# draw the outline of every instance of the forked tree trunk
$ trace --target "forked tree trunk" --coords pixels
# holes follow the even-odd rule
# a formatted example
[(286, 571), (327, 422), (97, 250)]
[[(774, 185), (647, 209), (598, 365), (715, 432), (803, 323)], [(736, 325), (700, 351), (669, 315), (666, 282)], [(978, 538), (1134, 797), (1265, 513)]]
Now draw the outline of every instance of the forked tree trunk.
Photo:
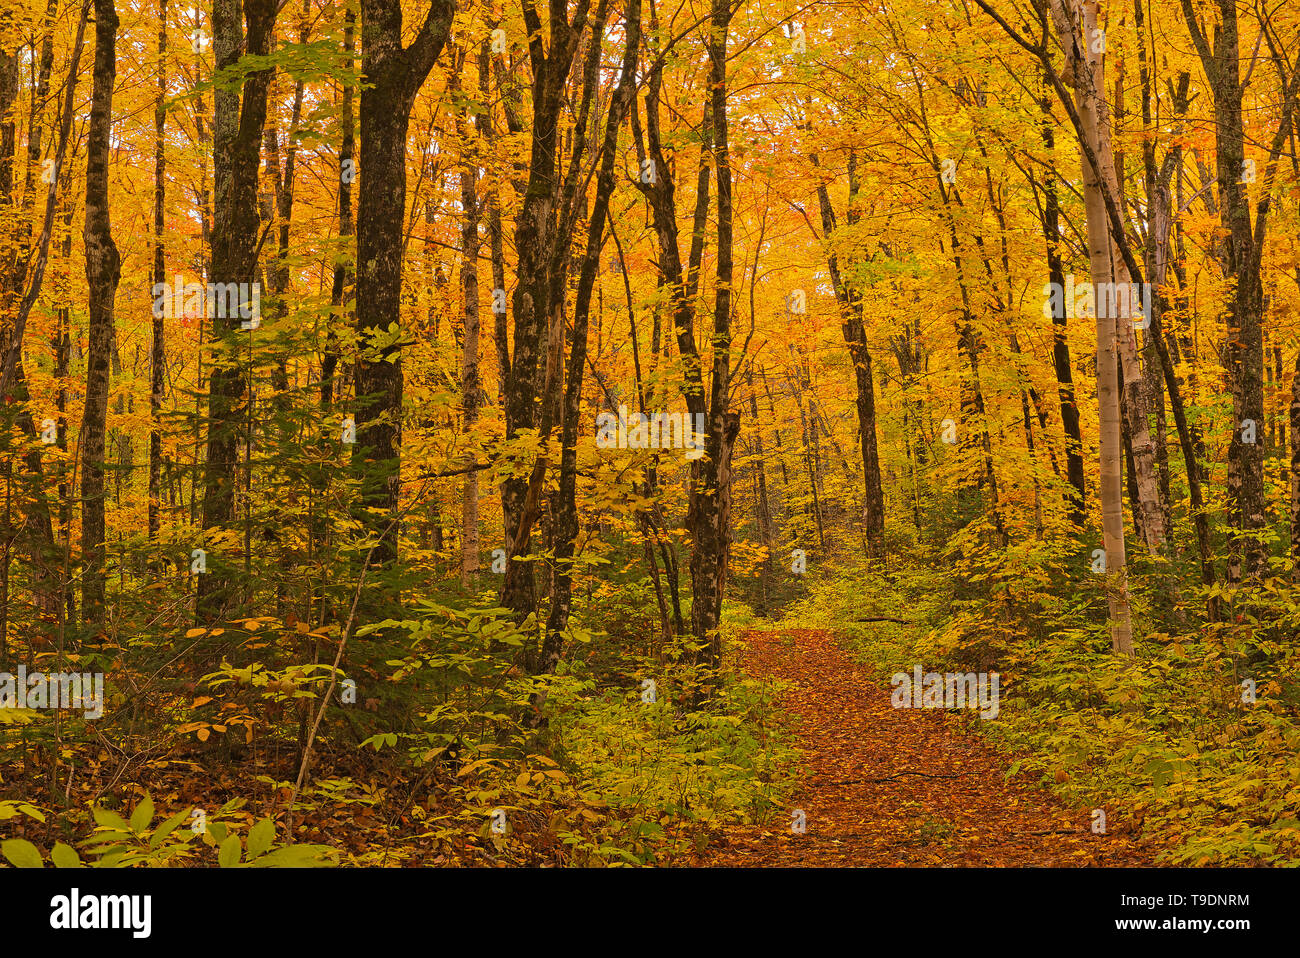
[[(538, 671), (550, 674), (558, 663), (563, 634), (571, 611), (573, 564), (578, 528), (576, 489), (578, 468), (577, 455), (591, 298), (599, 266), (610, 201), (615, 185), (615, 164), (619, 130), (635, 89), (637, 57), (640, 43), (641, 11), (640, 0), (628, 0), (625, 15), (625, 49), (619, 81), (612, 97), (600, 150), (600, 167), (574, 307), (573, 334), (564, 400), (558, 505), (554, 534), (555, 569), (551, 607)], [(659, 589), (657, 567), (654, 578)], [(658, 594), (663, 611), (662, 593)]]
[[(210, 244), (209, 283), (237, 285), (243, 295), (257, 280), (257, 248), (261, 221), (258, 206), (259, 153), (262, 140), (272, 68), (249, 72), (240, 91), (219, 88), (214, 92), (213, 163), (215, 189)], [(229, 527), (234, 521), (238, 450), (247, 417), (245, 376), (241, 365), (240, 315), (212, 316), (212, 339), (223, 347), (210, 372), (207, 450), (202, 509), (202, 527), (206, 533)], [(213, 0), (213, 42), (217, 71), (230, 68), (244, 55), (267, 56), (277, 8), (276, 0), (245, 0), (242, 4), (247, 33), (241, 24), (239, 0)], [(236, 604), (232, 574), (234, 566), (226, 558), (209, 554), (206, 572), (198, 576), (196, 619), (203, 622), (217, 619)]]
[[(555, 297), (555, 266), (563, 261), (556, 251), (562, 247), (566, 256), (572, 240), (556, 228), (563, 209), (557, 162), (560, 113), (565, 105), (565, 94), (580, 40), (587, 28), (589, 0), (580, 0), (570, 24), (567, 1), (550, 4), (548, 51), (541, 19), (530, 3), (523, 7), (532, 77), (532, 129), (527, 181), (515, 228), (516, 284), (513, 294), (514, 339), (504, 391), (506, 440), (517, 438), (520, 430), (537, 429), (544, 439), (549, 436), (563, 373), (560, 368), (563, 352), (563, 295)], [(520, 623), (537, 611), (534, 563), (526, 560), (547, 465), (544, 451), (529, 474), (508, 476), (502, 483), (501, 494), (507, 560), (500, 602)], [(608, 3), (601, 0), (595, 15), (591, 41), (599, 48)], [(514, 108), (508, 97), (505, 106), (508, 122)]]
[(707, 47), (711, 74), (712, 149), (717, 179), (717, 250), (712, 345), (712, 370), (703, 458), (693, 461), (688, 523), (694, 545), (690, 564), (692, 583), (692, 633), (701, 650), (700, 664), (717, 667), (721, 659), (721, 641), (718, 630), (727, 575), (730, 540), (731, 486), (731, 460), (740, 424), (739, 414), (729, 411), (733, 232), (732, 187), (728, 147), (726, 60), (727, 36), (733, 10), (728, 0), (713, 0)]
[(399, 340), (377, 345), (393, 324), (400, 328), (406, 191), (406, 144), (409, 119), (414, 100), (448, 38), (455, 9), (454, 0), (431, 0), (428, 14), (411, 46), (402, 48), (402, 5), (379, 0), (363, 0), (361, 7), (362, 70), (364, 81), (360, 101), (360, 179), (357, 233), (356, 325), (362, 350), (356, 366), (357, 432), (352, 462), (365, 473), (361, 478), (362, 520), (379, 543), (372, 553), (372, 562), (383, 566), (397, 557), (403, 381)]

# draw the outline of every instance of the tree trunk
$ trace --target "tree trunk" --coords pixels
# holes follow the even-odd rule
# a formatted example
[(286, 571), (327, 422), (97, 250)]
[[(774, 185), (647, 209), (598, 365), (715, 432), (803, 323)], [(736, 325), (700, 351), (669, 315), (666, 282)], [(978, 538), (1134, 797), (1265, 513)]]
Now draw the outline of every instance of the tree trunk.
[[(153, 284), (167, 284), (164, 238), (166, 193), (165, 162), (165, 103), (167, 92), (166, 54), (167, 50), (167, 0), (158, 0), (158, 83), (154, 106), (155, 138), (154, 149), (154, 243)], [(164, 317), (155, 314), (152, 321), (150, 395), (151, 424), (149, 446), (148, 494), (148, 536), (156, 542), (160, 531), (160, 493), (162, 446), (161, 415), (165, 383), (165, 330)]]
[[(818, 198), (831, 278), (841, 316), (841, 330), (854, 367), (860, 453), (863, 467), (864, 496), (862, 522), (869, 558), (884, 558), (884, 506), (877, 446), (874, 385), (872, 375), (872, 359), (866, 343), (861, 292), (851, 287), (842, 274), (838, 255), (829, 247), (837, 225), (827, 186), (823, 183), (818, 186)], [(855, 158), (851, 156), (849, 163), (849, 204), (848, 222), (851, 227), (857, 219), (851, 206), (858, 191)]]
[[(1140, 535), (1153, 555), (1159, 552), (1167, 522), (1157, 474), (1155, 446), (1151, 438), (1147, 412), (1146, 379), (1139, 365), (1132, 319), (1130, 311), (1123, 309), (1109, 318), (1116, 326), (1117, 355), (1122, 367), (1122, 394), (1124, 414), (1128, 427), (1134, 467), (1137, 496), (1135, 507), (1141, 511)], [(1113, 282), (1117, 287), (1122, 274), (1119, 268), (1113, 268)], [(1102, 313), (1109, 312), (1098, 302), (1098, 319), (1103, 318)]]
[[(257, 250), (261, 220), (258, 205), (259, 154), (267, 112), (267, 101), (272, 67), (249, 72), (240, 91), (218, 88), (214, 94), (213, 154), (214, 184), (213, 224), (210, 234), (209, 284), (237, 284), (241, 308), (248, 305), (246, 296), (257, 279)], [(226, 310), (212, 310), (212, 341), (219, 344), (209, 377), (209, 408), (201, 526), (207, 534), (229, 527), (234, 521), (239, 442), (245, 433), (247, 415), (245, 374), (240, 364), (245, 353), (239, 332), (242, 319)], [(243, 55), (267, 57), (277, 9), (276, 0), (243, 0), (246, 33), (240, 22), (240, 0), (213, 0), (213, 41), (217, 72), (232, 67)], [(231, 561), (209, 554), (206, 572), (198, 577), (196, 621), (214, 621), (237, 605)]]
[[(1068, 317), (1065, 308), (1053, 312), (1053, 367), (1057, 382), (1062, 424), (1066, 439), (1066, 476), (1072, 490), (1069, 519), (1077, 527), (1083, 526), (1086, 501), (1086, 489), (1079, 413), (1076, 400), (1067, 337)], [(1059, 249), (1060, 237), (1060, 207), (1054, 172), (1049, 169), (1045, 175), (1042, 225), (1047, 248), (1049, 279), (1053, 289), (1065, 289), (1065, 275)], [(1045, 95), (1040, 103), (1045, 117), (1041, 129), (1044, 146), (1049, 155), (1054, 148), (1053, 122), (1048, 99)]]
[[(21, 455), (24, 471), (20, 477), (19, 508), (23, 514), (22, 543), (31, 563), (30, 585), (37, 610), (46, 619), (57, 619), (60, 601), (58, 581), (59, 559), (46, 491), (41, 449), (29, 403), (30, 398), (21, 360), (21, 335), (17, 335), (10, 389), (5, 398), (11, 405), (13, 419), (25, 440)], [(13, 171), (16, 152), (15, 124), (12, 109), (18, 91), (18, 57), (0, 49), (0, 212), (18, 233), (10, 247), (0, 254), (0, 315), (10, 316), (23, 296), (23, 284), (29, 268), (24, 255), (30, 250), (30, 228), (25, 217), (34, 204), (33, 157), (40, 159), (41, 128), (36, 115), (31, 119), (26, 180), (22, 204), (15, 204)], [(3, 602), (10, 600), (8, 572), (15, 532), (12, 527), (13, 479), (9, 458), (12, 453), (6, 428), (0, 453), (6, 462), (6, 486)], [(45, 101), (52, 61), (52, 20), (56, 10), (47, 8), (47, 31), (43, 42), (36, 102)], [(56, 197), (51, 183), (47, 221), (51, 217)], [(49, 241), (48, 229), (42, 237), (40, 257), (44, 257)], [(76, 53), (80, 51), (81, 35), (79, 31)], [(66, 109), (71, 110), (71, 91)], [(66, 142), (66, 124), (61, 142)]]
[[(625, 49), (618, 85), (613, 93), (600, 148), (600, 167), (595, 196), (589, 219), (585, 252), (583, 257), (573, 313), (573, 333), (564, 400), (558, 506), (556, 511), (554, 537), (555, 567), (551, 605), (539, 671), (551, 673), (558, 662), (563, 633), (571, 610), (573, 564), (578, 528), (576, 493), (578, 440), (591, 299), (599, 265), (610, 200), (614, 190), (618, 134), (630, 100), (635, 94), (636, 66), (640, 43), (641, 11), (640, 0), (627, 0), (624, 23)], [(658, 569), (653, 570), (658, 589)], [(591, 42), (599, 44), (598, 34)]]
[[(513, 350), (503, 396), (507, 441), (517, 438), (520, 430), (537, 429), (544, 442), (549, 435), (562, 372), (560, 366), (563, 350), (563, 285), (556, 303), (556, 267), (561, 263), (560, 248), (567, 254), (572, 240), (558, 228), (557, 219), (564, 212), (557, 168), (559, 118), (578, 45), (586, 29), (585, 16), (575, 30), (567, 20), (567, 2), (550, 5), (550, 49), (547, 53), (541, 20), (531, 4), (523, 7), (533, 77), (531, 147), (527, 183), (516, 222), (517, 280), (512, 299), (515, 326)], [(537, 518), (539, 498), (547, 464), (544, 450), (529, 474), (504, 478), (501, 490), (507, 561), (500, 602), (520, 623), (536, 612), (536, 586), (532, 562), (524, 561), (530, 549), (532, 527)], [(597, 49), (608, 7), (607, 0), (600, 0), (592, 33)], [(592, 70), (584, 80), (584, 105), (594, 76)], [(585, 112), (579, 111), (580, 122), (585, 122)]]
[[(12, 271), (14, 296), (18, 294), (23, 282), (27, 279), (27, 292), (22, 295), (11, 327), (4, 331), (6, 338), (0, 345), (0, 397), (8, 397), (15, 368), (20, 362), (26, 321), (40, 293), (53, 231), (57, 196), (73, 119), (78, 71), (91, 4), (86, 0), (82, 7), (68, 70), (64, 103), (60, 119), (59, 138), (54, 159), (53, 174), (48, 185), (43, 226), (29, 280), (27, 264), (15, 265)], [(4, 58), (0, 72), (0, 96), (11, 98), (17, 93), (17, 54)], [(0, 172), (0, 179), (7, 179), (12, 189), (12, 160), (14, 153), (14, 131), (11, 119), (0, 131), (0, 154), (8, 157), (6, 170)]]
[(84, 569), (82, 576), (82, 614), (86, 625), (103, 626), (105, 587), (105, 536), (104, 459), (110, 359), (114, 333), (114, 302), (120, 275), (120, 257), (111, 234), (108, 182), (109, 144), (116, 65), (115, 45), (118, 20), (113, 0), (95, 0), (95, 47), (87, 157), (84, 239), (88, 303), (89, 337), (86, 396), (81, 441), (82, 550)]
[(1224, 277), (1232, 290), (1227, 317), (1229, 333), (1226, 351), (1228, 377), (1232, 391), (1234, 417), (1229, 457), (1230, 521), (1242, 535), (1231, 539), (1227, 580), (1238, 583), (1243, 577), (1258, 579), (1267, 574), (1268, 550), (1261, 533), (1266, 524), (1264, 477), (1263, 335), (1262, 326), (1264, 307), (1261, 264), (1276, 163), (1287, 136), (1300, 88), (1300, 70), (1294, 71), (1284, 91), (1280, 122), (1269, 148), (1268, 167), (1257, 208), (1256, 223), (1251, 222), (1250, 198), (1243, 182), (1246, 136), (1243, 120), (1243, 92), (1237, 6), (1234, 0), (1215, 0), (1219, 16), (1208, 37), (1191, 0), (1182, 0), (1181, 6), (1189, 32), (1210, 84), (1215, 116), (1215, 142), (1219, 216), (1224, 237), (1220, 249)]
[[(1115, 288), (1114, 250), (1103, 189), (1115, 182), (1102, 58), (1086, 40), (1098, 26), (1099, 4), (1094, 0), (1053, 0), (1051, 10), (1065, 55), (1067, 74), (1073, 84), (1086, 150), (1081, 150), (1089, 259), (1094, 290)], [(1102, 508), (1105, 567), (1113, 652), (1132, 656), (1133, 646), (1124, 539), (1121, 423), (1117, 335), (1117, 320), (1100, 308), (1096, 312), (1097, 348), (1097, 383), (1100, 443), (1100, 493)], [(1095, 157), (1101, 169), (1094, 168), (1088, 153)]]
[(1292, 378), (1290, 412), (1289, 416), (1291, 444), (1290, 457), (1290, 554), (1293, 563), (1291, 573), (1292, 581), (1300, 584), (1300, 352), (1298, 352)]
[[(328, 412), (335, 401), (336, 386), (335, 382), (339, 358), (335, 324), (342, 322), (347, 289), (353, 278), (353, 259), (348, 251), (340, 251), (334, 263), (332, 277), (330, 326), (326, 333), (326, 343), (321, 365), (321, 408)], [(339, 159), (339, 238), (346, 244), (354, 234), (352, 207), (352, 185), (356, 172), (354, 153), (354, 96), (352, 82), (343, 85), (340, 113), (341, 137)], [(345, 12), (343, 48), (347, 70), (353, 69), (355, 11), (349, 6)]]
[(739, 414), (728, 411), (730, 384), (730, 327), (733, 239), (732, 183), (728, 149), (726, 58), (727, 36), (733, 10), (728, 0), (713, 0), (707, 48), (711, 71), (712, 149), (717, 178), (717, 238), (715, 298), (712, 336), (712, 374), (703, 458), (693, 461), (688, 523), (694, 544), (691, 560), (693, 636), (701, 648), (699, 663), (714, 668), (721, 662), (721, 641), (718, 631), (726, 581), (730, 542), (731, 459), (740, 424)]
[[(477, 184), (478, 175), (477, 148), (471, 150), (469, 140), (471, 125), (464, 114), (457, 112), (456, 127), (461, 141), (462, 161), (459, 173), (462, 213), (461, 244), (461, 280), (464, 305), (464, 333), (462, 343), (461, 385), (463, 413), (462, 430), (468, 443), (464, 466), (473, 467), (476, 461), (473, 436), (482, 399), (479, 371), (479, 344), (480, 336), (478, 263), (480, 247), (479, 227), (480, 217)], [(479, 569), (479, 537), (478, 520), (479, 476), (471, 467), (464, 477), (462, 491), (460, 581), (462, 589), (469, 589), (472, 575)], [(468, 61), (468, 54), (462, 50), (456, 57), (458, 61), (449, 80), (449, 88), (458, 96), (461, 88), (461, 74)], [(476, 108), (472, 104), (466, 112), (472, 114)], [(476, 109), (488, 109), (486, 102)]]
[(397, 557), (403, 381), (400, 337), (384, 339), (391, 325), (400, 328), (406, 189), (406, 142), (410, 113), (416, 96), (449, 36), (455, 0), (433, 0), (421, 29), (409, 47), (402, 48), (402, 6), (377, 0), (365, 0), (361, 3), (363, 84), (360, 102), (360, 142), (361, 164), (357, 232), (356, 324), (362, 351), (356, 366), (357, 436), (352, 462), (362, 471), (362, 519), (378, 542), (371, 561), (384, 566)]
[[(769, 615), (768, 600), (776, 547), (774, 527), (768, 495), (762, 429), (758, 428), (759, 414), (753, 379), (753, 363), (746, 363), (746, 383), (749, 393), (749, 406), (751, 417), (755, 424), (754, 437), (754, 453), (756, 484), (756, 516), (760, 536), (765, 552), (760, 574), (760, 596), (756, 613), (761, 616)], [(751, 279), (751, 292), (754, 287)]]

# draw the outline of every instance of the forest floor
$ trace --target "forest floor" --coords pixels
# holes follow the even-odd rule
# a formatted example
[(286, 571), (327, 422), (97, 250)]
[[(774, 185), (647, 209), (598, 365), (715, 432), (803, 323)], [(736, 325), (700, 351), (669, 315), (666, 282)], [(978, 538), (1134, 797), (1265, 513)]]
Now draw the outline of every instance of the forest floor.
[[(796, 629), (747, 632), (746, 670), (755, 677), (776, 679), (786, 685), (780, 705), (795, 721), (790, 733), (804, 759), (786, 816), (762, 826), (740, 826), (730, 830), (693, 864), (726, 866), (1138, 866), (1151, 864), (1156, 850), (1141, 843), (1128, 823), (1110, 820), (1107, 835), (1091, 832), (1091, 809), (1071, 809), (1022, 774), (1006, 778), (1010, 760), (941, 709), (897, 709), (891, 706), (891, 688), (877, 682), (838, 645), (832, 632)], [(807, 816), (803, 835), (791, 832), (796, 808)]]

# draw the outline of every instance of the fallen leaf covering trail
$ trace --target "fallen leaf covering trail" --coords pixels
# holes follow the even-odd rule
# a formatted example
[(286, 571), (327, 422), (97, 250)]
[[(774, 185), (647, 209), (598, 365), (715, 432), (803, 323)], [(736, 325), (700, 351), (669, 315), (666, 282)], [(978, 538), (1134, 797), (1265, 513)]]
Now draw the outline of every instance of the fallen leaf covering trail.
[[(781, 706), (795, 717), (794, 744), (804, 753), (800, 778), (785, 815), (764, 826), (746, 826), (728, 832), (698, 863), (721, 866), (1081, 866), (1151, 864), (1151, 851), (1137, 844), (1109, 809), (1108, 835), (1091, 831), (1091, 809), (1066, 809), (1055, 796), (1018, 776), (1006, 781), (1008, 759), (940, 709), (893, 708), (890, 688), (877, 682), (838, 645), (832, 632), (795, 629), (749, 632), (746, 637), (746, 670), (756, 677), (771, 677), (788, 684)], [(791, 833), (793, 811), (800, 808), (806, 816), (806, 833)]]

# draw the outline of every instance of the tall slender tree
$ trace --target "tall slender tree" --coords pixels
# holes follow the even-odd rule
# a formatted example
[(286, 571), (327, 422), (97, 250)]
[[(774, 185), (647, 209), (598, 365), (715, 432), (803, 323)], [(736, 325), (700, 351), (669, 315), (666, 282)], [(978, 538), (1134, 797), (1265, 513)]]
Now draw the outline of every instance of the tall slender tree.
[[(167, 93), (167, 0), (158, 0), (157, 67), (158, 71), (157, 88), (154, 105), (154, 202), (153, 233), (154, 239), (153, 284), (167, 284), (164, 234), (166, 201), (165, 104)], [(157, 539), (160, 529), (160, 511), (162, 444), (161, 416), (165, 389), (165, 321), (161, 311), (157, 311), (152, 320), (150, 359), (150, 401), (151, 423), (149, 451), (148, 494), (148, 533), (151, 539)]]
[(120, 256), (112, 235), (109, 202), (109, 163), (113, 97), (116, 74), (116, 36), (119, 23), (113, 0), (95, 0), (95, 38), (90, 123), (88, 132), (84, 238), (86, 279), (89, 293), (88, 313), (89, 341), (85, 408), (81, 436), (82, 548), (84, 564), (82, 614), (87, 626), (103, 624), (105, 595), (105, 488), (104, 473), (105, 433), (109, 392), (110, 362), (114, 336), (114, 305), (121, 267)]

